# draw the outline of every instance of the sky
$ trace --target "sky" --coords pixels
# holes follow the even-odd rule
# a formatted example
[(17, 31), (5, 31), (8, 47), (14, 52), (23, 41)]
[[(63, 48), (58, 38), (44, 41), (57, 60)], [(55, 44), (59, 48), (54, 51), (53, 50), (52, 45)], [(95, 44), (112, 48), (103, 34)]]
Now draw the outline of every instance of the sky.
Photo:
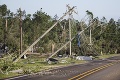
[(71, 7), (76, 6), (75, 11), (78, 12), (78, 15), (74, 14), (73, 15), (74, 18), (79, 20), (83, 18), (86, 14), (87, 9), (88, 10), (91, 11), (94, 15), (94, 17), (99, 17), (100, 19), (104, 16), (109, 20), (111, 18), (115, 18), (113, 19), (118, 20), (120, 17), (120, 0), (0, 0), (0, 5), (5, 4), (6, 4), (8, 9), (9, 9), (13, 12), (15, 13), (17, 10), (17, 9), (21, 8), (21, 9), (26, 11), (27, 15), (28, 13), (30, 14), (34, 14), (36, 11), (41, 9), (52, 17), (54, 17), (57, 13), (58, 17), (60, 17), (65, 13), (67, 8), (66, 9), (66, 4), (69, 4)]

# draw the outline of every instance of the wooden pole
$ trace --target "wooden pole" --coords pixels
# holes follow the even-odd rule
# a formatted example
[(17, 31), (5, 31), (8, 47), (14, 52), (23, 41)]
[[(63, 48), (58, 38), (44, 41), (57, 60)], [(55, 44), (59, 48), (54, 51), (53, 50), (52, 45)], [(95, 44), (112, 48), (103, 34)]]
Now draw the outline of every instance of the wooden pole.
[[(69, 40), (71, 40), (71, 13), (69, 13)], [(70, 53), (70, 57), (72, 55), (71, 50), (71, 41), (69, 45)]]
[(8, 21), (7, 20), (7, 16), (6, 19), (6, 33), (7, 31), (7, 25)]
[(22, 54), (22, 17), (21, 19), (22, 16), (22, 12), (20, 7), (20, 54)]

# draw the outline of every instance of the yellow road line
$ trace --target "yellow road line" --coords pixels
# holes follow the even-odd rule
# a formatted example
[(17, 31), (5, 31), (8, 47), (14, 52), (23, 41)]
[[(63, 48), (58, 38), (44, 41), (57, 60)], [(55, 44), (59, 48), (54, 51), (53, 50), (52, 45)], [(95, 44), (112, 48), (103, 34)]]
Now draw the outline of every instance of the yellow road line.
[(98, 69), (94, 71), (92, 71), (89, 73), (84, 75), (77, 79), (75, 80), (79, 80), (83, 78), (96, 72), (101, 70), (110, 66), (113, 66), (111, 65), (107, 65), (109, 66), (105, 66)]
[(113, 63), (109, 63), (109, 64), (98, 67), (88, 71), (78, 75), (74, 77), (69, 79), (70, 80), (78, 77), (85, 74), (97, 69), (104, 66), (111, 65)]
[(109, 63), (109, 64), (104, 65), (93, 69), (80, 74), (76, 76), (69, 79), (67, 80), (72, 80), (76, 78), (80, 79), (77, 77), (83, 76), (81, 75), (86, 76), (84, 75), (88, 76), (86, 74), (90, 73), (89, 74), (89, 75), (93, 73), (94, 72), (96, 72), (100, 70), (110, 66), (114, 64), (113, 63)]

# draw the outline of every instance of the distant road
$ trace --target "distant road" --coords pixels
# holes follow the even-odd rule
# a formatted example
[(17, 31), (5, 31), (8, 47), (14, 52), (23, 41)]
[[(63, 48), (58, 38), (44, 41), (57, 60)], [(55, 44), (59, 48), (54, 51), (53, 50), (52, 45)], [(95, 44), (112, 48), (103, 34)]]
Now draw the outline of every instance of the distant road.
[(70, 66), (56, 69), (47, 71), (39, 72), (38, 74), (26, 76), (22, 76), (8, 79), (11, 80), (120, 80), (120, 56), (116, 56), (118, 57), (114, 57), (104, 60), (95, 60), (85, 64), (82, 64)]

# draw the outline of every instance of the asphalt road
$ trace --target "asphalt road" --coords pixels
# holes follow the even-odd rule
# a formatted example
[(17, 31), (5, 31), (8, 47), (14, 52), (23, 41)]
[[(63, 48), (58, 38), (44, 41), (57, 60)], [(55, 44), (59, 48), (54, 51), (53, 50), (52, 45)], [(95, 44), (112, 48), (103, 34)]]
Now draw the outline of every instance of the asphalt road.
[(52, 70), (40, 72), (38, 74), (30, 75), (21, 76), (8, 79), (11, 80), (120, 80), (120, 56), (116, 56), (118, 57), (114, 57), (104, 60), (95, 60), (85, 64), (73, 65), (66, 67), (59, 68)]
[(117, 64), (113, 66), (107, 68), (107, 69), (99, 71), (100, 72), (96, 72), (96, 73), (86, 77), (81, 80), (120, 80), (120, 63), (118, 64)]

